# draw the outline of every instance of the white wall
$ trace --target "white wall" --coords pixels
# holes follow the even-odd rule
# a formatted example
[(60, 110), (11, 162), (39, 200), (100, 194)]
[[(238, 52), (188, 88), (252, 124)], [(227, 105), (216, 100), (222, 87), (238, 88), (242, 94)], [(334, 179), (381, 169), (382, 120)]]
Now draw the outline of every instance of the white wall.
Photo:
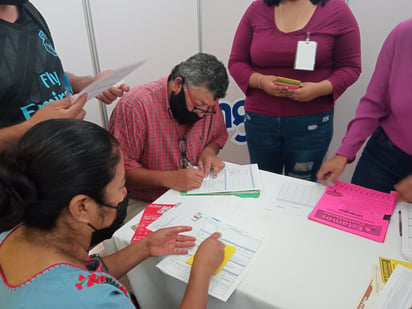
[[(153, 1), (131, 0), (90, 0), (96, 37), (98, 53), (102, 69), (117, 68), (144, 59), (148, 59), (145, 64), (125, 79), (131, 87), (167, 76), (174, 66), (198, 51), (197, 2), (185, 0), (159, 0)], [(114, 104), (109, 107), (109, 115), (113, 108)]]
[[(214, 54), (227, 65), (233, 37), (238, 23), (245, 10), (253, 0), (160, 0), (154, 1), (132, 0), (90, 0), (101, 70), (115, 68), (143, 59), (148, 59), (147, 63), (125, 79), (131, 86), (159, 78), (168, 74), (173, 66), (199, 50), (199, 37), (201, 41), (202, 51)], [(345, 133), (347, 124), (354, 115), (356, 107), (365, 90), (372, 73), (380, 47), (391, 29), (399, 22), (412, 16), (412, 0), (349, 0), (349, 5), (358, 21), (361, 30), (363, 71), (358, 81), (338, 100), (335, 110), (335, 132), (327, 157), (331, 157), (337, 149)], [(80, 75), (93, 73), (83, 12), (82, 0), (61, 1), (49, 0), (33, 0), (48, 22), (52, 31), (57, 50), (67, 70)], [(234, 124), (244, 112), (242, 108), (238, 110), (230, 110), (228, 126), (231, 139), (220, 156), (225, 160), (246, 164), (249, 160), (246, 145), (235, 141), (244, 138), (243, 123), (238, 126)], [(231, 106), (245, 97), (231, 78), (227, 97), (221, 103)], [(87, 105), (87, 119), (101, 124), (97, 100), (92, 100)], [(341, 179), (349, 182), (355, 165), (350, 164)], [(197, 3), (200, 1), (202, 33), (198, 35)], [(114, 105), (109, 108), (109, 113)]]
[[(233, 38), (239, 22), (245, 11), (253, 0), (203, 0), (201, 5), (202, 17), (202, 31), (201, 35), (202, 41), (202, 51), (213, 54), (227, 65), (229, 59)], [(243, 121), (238, 125), (240, 118), (243, 118), (244, 114), (243, 106), (237, 110), (236, 105), (243, 105), (244, 103), (240, 104), (239, 100), (244, 100), (244, 95), (236, 84), (231, 76), (226, 98), (221, 100), (226, 106), (230, 106), (231, 110), (225, 114), (226, 124), (229, 134), (229, 140), (220, 155), (224, 160), (239, 163), (249, 163), (249, 156), (247, 147), (245, 143), (245, 134)]]

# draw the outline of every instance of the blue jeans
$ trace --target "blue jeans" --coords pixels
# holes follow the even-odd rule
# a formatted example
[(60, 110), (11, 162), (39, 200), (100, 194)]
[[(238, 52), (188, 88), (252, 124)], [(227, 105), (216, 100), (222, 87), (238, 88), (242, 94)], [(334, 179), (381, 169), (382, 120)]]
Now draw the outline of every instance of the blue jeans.
[(378, 127), (373, 134), (366, 145), (357, 165), (351, 181), (352, 183), (383, 192), (389, 192), (394, 190), (394, 185), (398, 183), (399, 181), (412, 173), (412, 157), (404, 152), (392, 143), (382, 128)]
[(245, 118), (245, 129), (247, 142), (251, 163), (257, 163), (260, 169), (280, 174), (284, 171), (285, 175), (308, 180), (316, 181), (316, 174), (321, 164), (326, 153), (333, 134), (333, 108), (331, 110), (320, 114), (288, 117), (276, 117), (266, 116), (255, 113), (246, 113)]

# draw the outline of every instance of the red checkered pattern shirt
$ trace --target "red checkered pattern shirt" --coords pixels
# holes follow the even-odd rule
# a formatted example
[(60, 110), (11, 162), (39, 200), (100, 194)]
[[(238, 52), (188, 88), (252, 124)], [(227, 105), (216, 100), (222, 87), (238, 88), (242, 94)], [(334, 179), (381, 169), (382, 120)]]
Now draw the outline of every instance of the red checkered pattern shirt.
[[(169, 110), (167, 90), (167, 77), (153, 82), (133, 88), (120, 99), (112, 113), (110, 119), (109, 130), (118, 140), (124, 156), (126, 171), (142, 167), (153, 170), (179, 170), (180, 151), (178, 145), (179, 134), (176, 128), (176, 121)], [(187, 156), (192, 164), (196, 166), (200, 154), (206, 145), (213, 141), (223, 148), (228, 138), (228, 134), (220, 108), (218, 105), (214, 116), (207, 116), (196, 122), (186, 134)], [(137, 189), (130, 188), (130, 198), (152, 202), (167, 190), (167, 188)]]

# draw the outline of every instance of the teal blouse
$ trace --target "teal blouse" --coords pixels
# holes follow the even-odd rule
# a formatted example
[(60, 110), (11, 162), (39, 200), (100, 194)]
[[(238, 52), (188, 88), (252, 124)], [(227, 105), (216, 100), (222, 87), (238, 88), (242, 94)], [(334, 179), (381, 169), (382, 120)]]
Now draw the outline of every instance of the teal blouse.
[[(10, 309), (21, 308), (121, 308), (135, 308), (125, 287), (114, 278), (105, 272), (105, 267), (100, 258), (101, 257), (92, 257), (86, 264), (87, 271), (76, 266), (64, 263), (52, 265), (42, 271), (18, 286), (14, 286), (7, 283), (0, 268), (0, 293), (1, 307)], [(0, 248), (9, 234), (14, 230), (0, 234)], [(30, 254), (27, 254), (29, 264)]]

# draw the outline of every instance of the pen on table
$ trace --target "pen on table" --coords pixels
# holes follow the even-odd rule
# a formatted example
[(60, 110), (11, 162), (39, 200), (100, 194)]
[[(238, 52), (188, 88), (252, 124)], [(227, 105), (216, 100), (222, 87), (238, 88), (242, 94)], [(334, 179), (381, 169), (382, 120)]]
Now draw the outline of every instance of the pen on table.
[(175, 209), (176, 208), (183, 203), (179, 202), (177, 202), (174, 206), (173, 208)]
[(401, 238), (402, 236), (402, 220), (401, 215), (401, 211), (400, 209), (398, 213), (399, 215), (399, 231)]

